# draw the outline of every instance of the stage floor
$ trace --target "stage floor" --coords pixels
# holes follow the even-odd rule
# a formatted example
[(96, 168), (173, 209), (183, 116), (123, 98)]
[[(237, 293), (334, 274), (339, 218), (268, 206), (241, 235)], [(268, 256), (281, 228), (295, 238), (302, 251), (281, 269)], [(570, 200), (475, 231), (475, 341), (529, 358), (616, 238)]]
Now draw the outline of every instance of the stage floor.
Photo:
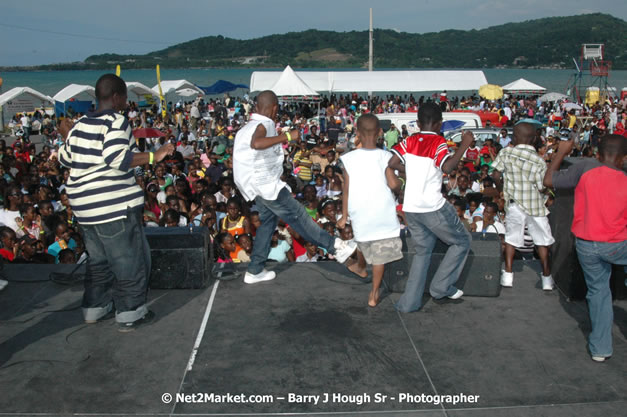
[[(277, 265), (277, 280), (248, 286), (240, 280), (218, 281), (205, 290), (151, 290), (150, 307), (156, 314), (156, 322), (126, 334), (118, 333), (113, 320), (85, 326), (80, 311), (81, 285), (66, 287), (48, 281), (11, 283), (0, 295), (0, 414), (7, 415), (153, 415), (348, 414), (446, 416), (624, 416), (627, 409), (627, 301), (615, 301), (614, 357), (602, 365), (592, 361), (585, 348), (589, 325), (585, 302), (570, 302), (559, 291), (543, 292), (539, 287), (538, 263), (516, 261), (514, 289), (503, 289), (499, 298), (466, 297), (459, 301), (437, 302), (429, 298), (420, 313), (398, 314), (391, 305), (400, 295), (392, 293), (374, 310), (366, 305), (370, 285), (358, 281), (336, 263)], [(5, 270), (10, 279), (28, 280), (42, 271)]]

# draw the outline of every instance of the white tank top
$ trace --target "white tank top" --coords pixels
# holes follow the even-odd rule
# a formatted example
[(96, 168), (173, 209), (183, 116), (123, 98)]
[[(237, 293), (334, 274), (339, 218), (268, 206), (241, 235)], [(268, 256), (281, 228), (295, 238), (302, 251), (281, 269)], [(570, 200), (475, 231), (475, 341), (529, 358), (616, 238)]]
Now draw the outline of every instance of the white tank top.
[(271, 147), (261, 150), (251, 148), (252, 137), (258, 125), (263, 124), (266, 130), (266, 137), (277, 136), (274, 121), (264, 116), (253, 113), (249, 121), (237, 134), (234, 141), (233, 160), (234, 181), (243, 196), (250, 201), (259, 196), (267, 200), (275, 200), (280, 192), (286, 185), (280, 178), (282, 174), (284, 156), (281, 144), (277, 144)]
[(349, 183), (348, 210), (356, 242), (363, 242), (372, 241), (396, 237), (400, 237), (400, 224), (397, 217), (394, 196), (387, 183), (385, 172), (392, 154), (381, 149), (365, 149), (361, 148), (347, 153), (340, 158), (349, 177)]

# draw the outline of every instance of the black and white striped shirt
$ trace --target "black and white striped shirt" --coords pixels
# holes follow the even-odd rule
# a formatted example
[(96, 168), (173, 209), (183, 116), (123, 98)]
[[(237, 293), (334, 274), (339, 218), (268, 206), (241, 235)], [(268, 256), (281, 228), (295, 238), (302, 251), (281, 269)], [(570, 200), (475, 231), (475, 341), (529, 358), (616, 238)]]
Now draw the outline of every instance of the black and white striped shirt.
[(71, 169), (66, 188), (70, 203), (79, 223), (88, 225), (106, 223), (127, 217), (127, 209), (142, 206), (144, 202), (143, 190), (136, 184), (133, 171), (130, 167), (136, 146), (128, 120), (123, 116), (113, 110), (107, 110), (88, 114), (80, 119), (69, 133), (66, 141), (59, 151), (59, 160), (61, 164)]

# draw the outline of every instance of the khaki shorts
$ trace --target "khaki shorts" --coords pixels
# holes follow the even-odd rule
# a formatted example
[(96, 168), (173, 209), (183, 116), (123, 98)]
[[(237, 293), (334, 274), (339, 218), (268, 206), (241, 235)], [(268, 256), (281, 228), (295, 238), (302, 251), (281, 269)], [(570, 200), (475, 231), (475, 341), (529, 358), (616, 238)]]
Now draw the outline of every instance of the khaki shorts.
[(362, 252), (367, 263), (373, 265), (380, 265), (392, 262), (403, 258), (402, 249), (402, 242), (399, 236), (398, 237), (390, 238), (372, 241), (362, 242), (357, 242), (358, 248)]

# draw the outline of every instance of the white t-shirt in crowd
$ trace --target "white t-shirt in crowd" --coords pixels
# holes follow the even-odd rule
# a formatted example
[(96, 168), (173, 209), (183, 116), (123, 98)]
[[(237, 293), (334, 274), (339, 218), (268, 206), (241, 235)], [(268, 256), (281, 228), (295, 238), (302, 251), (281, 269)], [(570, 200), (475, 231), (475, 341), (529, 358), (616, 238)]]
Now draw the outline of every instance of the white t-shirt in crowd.
[(0, 210), (0, 225), (6, 226), (10, 228), (14, 231), (17, 231), (18, 226), (15, 220), (17, 218), (21, 218), (19, 211)]
[[(488, 225), (487, 230), (486, 228), (485, 233), (496, 233), (500, 235), (504, 235), (505, 233), (505, 226), (501, 223), (497, 221), (495, 221), (493, 225)], [(477, 232), (484, 232), (483, 227), (483, 221), (481, 220), (476, 222)]]
[(262, 115), (253, 113), (248, 123), (238, 131), (234, 142), (233, 159), (234, 180), (238, 188), (247, 201), (253, 201), (258, 195), (267, 200), (276, 200), (279, 193), (286, 185), (280, 178), (283, 172), (283, 164), (284, 156), (283, 149), (280, 143), (262, 150), (256, 150), (251, 147), (252, 137), (259, 124), (263, 124), (266, 130), (266, 137), (272, 137), (277, 136), (275, 125), (271, 119)]
[(349, 177), (348, 204), (348, 210), (356, 242), (363, 242), (372, 241), (396, 237), (400, 237), (400, 225), (396, 213), (396, 206), (393, 194), (388, 185), (385, 175), (385, 171), (392, 156), (390, 152), (379, 149), (362, 149), (355, 150), (344, 155), (340, 158)]
[(295, 262), (299, 263), (308, 262), (317, 262), (318, 260), (318, 255), (313, 256), (315, 257), (309, 258), (306, 252), (295, 259)]

